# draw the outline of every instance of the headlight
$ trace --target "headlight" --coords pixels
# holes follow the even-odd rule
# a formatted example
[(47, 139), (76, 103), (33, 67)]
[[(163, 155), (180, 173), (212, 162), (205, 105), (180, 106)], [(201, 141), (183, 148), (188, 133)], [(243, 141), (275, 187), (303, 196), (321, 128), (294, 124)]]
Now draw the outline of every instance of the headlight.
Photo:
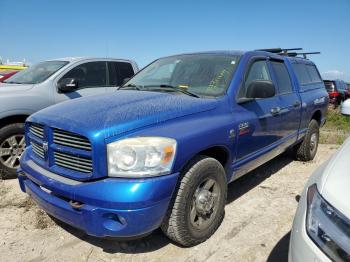
[(318, 192), (316, 183), (308, 188), (307, 197), (307, 208), (306, 229), (309, 236), (322, 251), (333, 261), (350, 261), (350, 220), (343, 215), (326, 201), (322, 197)]
[(130, 138), (111, 143), (107, 145), (108, 163), (108, 175), (112, 177), (146, 177), (164, 175), (170, 173), (174, 160), (176, 149), (176, 142), (174, 139), (159, 137), (138, 137), (136, 138)]

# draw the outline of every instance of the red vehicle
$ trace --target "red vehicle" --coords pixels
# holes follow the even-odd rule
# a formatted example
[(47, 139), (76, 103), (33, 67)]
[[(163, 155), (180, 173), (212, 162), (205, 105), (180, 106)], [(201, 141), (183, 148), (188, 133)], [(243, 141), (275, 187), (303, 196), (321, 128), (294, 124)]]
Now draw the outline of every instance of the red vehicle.
[(2, 82), (10, 77), (20, 71), (21, 70), (1, 70), (0, 73), (0, 82)]
[(346, 85), (344, 81), (338, 80), (324, 80), (324, 83), (330, 99), (329, 102), (335, 105), (336, 106), (340, 105), (341, 103), (347, 99), (347, 94)]

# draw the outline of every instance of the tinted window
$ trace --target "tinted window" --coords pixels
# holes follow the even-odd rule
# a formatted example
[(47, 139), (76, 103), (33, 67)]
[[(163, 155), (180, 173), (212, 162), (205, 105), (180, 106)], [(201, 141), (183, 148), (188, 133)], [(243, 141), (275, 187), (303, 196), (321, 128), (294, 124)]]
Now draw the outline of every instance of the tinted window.
[(317, 82), (322, 82), (322, 80), (315, 66), (313, 65), (306, 65), (307, 70), (312, 82), (316, 83)]
[(290, 93), (294, 90), (293, 89), (288, 71), (283, 62), (279, 62), (273, 61), (271, 63), (274, 71), (275, 73), (276, 79), (280, 94)]
[(116, 64), (119, 72), (118, 77), (118, 79), (121, 81), (118, 81), (120, 86), (125, 78), (130, 78), (134, 75), (134, 71), (132, 65), (130, 63), (122, 62), (117, 62)]
[(106, 76), (106, 62), (90, 62), (79, 65), (71, 70), (62, 77), (62, 79), (67, 78), (73, 78), (77, 80), (79, 88), (96, 87), (104, 87), (107, 85)]
[(334, 81), (326, 81), (328, 80), (324, 81), (325, 86), (327, 91), (330, 92), (332, 92), (334, 90), (335, 86)]
[(240, 89), (239, 96), (241, 98), (247, 97), (246, 96), (247, 89), (250, 83), (255, 80), (271, 80), (268, 68), (267, 63), (265, 60), (261, 60), (253, 63), (250, 67), (248, 73), (246, 77), (244, 86)]
[(35, 65), (28, 68), (16, 74), (5, 81), (4, 82), (8, 83), (29, 84), (35, 84), (40, 83), (44, 81), (68, 63), (67, 61), (47, 61)]
[(125, 78), (130, 78), (134, 75), (134, 71), (132, 66), (130, 63), (124, 62), (109, 62), (109, 73), (110, 85), (113, 86), (120, 86), (122, 85)]
[(115, 62), (108, 62), (109, 79), (109, 86), (118, 86), (118, 76), (116, 64)]
[(304, 64), (292, 64), (292, 66), (295, 72), (297, 77), (300, 84), (300, 85), (304, 85), (312, 82), (309, 73), (307, 72), (306, 65)]

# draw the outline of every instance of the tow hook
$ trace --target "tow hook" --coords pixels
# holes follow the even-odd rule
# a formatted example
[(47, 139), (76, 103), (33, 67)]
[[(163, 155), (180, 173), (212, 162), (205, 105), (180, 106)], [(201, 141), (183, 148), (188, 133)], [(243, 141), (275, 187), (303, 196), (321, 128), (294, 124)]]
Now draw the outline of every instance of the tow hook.
[(69, 203), (73, 209), (80, 209), (84, 204), (80, 202), (72, 200), (70, 200)]
[(22, 178), (26, 178), (26, 174), (22, 172), (18, 172), (20, 173), (17, 173), (17, 176)]

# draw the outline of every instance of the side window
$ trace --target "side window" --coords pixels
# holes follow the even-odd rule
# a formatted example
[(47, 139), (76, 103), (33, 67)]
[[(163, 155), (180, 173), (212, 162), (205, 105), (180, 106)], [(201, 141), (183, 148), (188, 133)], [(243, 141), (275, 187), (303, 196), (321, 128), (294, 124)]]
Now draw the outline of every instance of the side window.
[(109, 67), (109, 73), (110, 85), (113, 86), (120, 86), (122, 85), (125, 78), (130, 78), (135, 74), (134, 71), (134, 70), (131, 64), (126, 62), (110, 62), (108, 63)]
[(289, 74), (285, 65), (283, 62), (272, 61), (271, 64), (276, 77), (277, 84), (279, 89), (279, 94), (285, 94), (293, 92), (293, 89)]
[(309, 75), (307, 71), (306, 66), (305, 64), (292, 64), (292, 66), (295, 72), (297, 77), (300, 84), (300, 85), (304, 85), (310, 83), (311, 81), (310, 75)]
[(311, 79), (311, 82), (315, 83), (320, 82), (322, 82), (322, 80), (315, 66), (313, 65), (306, 65), (306, 68)]
[(270, 74), (269, 73), (268, 66), (266, 60), (261, 60), (254, 62), (250, 67), (247, 75), (246, 76), (244, 86), (241, 87), (239, 94), (239, 98), (243, 98), (247, 96), (246, 95), (247, 89), (250, 83), (255, 80), (271, 80)]
[(131, 64), (126, 62), (117, 62), (116, 64), (119, 72), (118, 79), (118, 85), (121, 85), (124, 79), (126, 78), (130, 78), (135, 74), (133, 68)]
[(61, 80), (67, 78), (73, 78), (77, 80), (79, 88), (100, 87), (105, 87), (107, 83), (106, 66), (106, 62), (90, 62), (79, 65), (68, 72), (61, 78)]

